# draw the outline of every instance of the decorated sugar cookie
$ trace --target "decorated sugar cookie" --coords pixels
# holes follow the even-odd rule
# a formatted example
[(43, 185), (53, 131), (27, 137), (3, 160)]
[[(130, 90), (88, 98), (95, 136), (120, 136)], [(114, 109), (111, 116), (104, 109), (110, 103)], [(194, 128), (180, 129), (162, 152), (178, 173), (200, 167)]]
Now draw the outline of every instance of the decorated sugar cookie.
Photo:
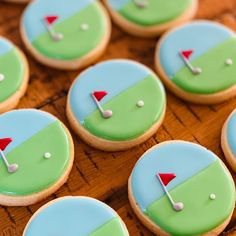
[(23, 234), (23, 236), (52, 236), (56, 235), (65, 236), (73, 235), (84, 236), (129, 236), (129, 234), (124, 223), (123, 222), (116, 212), (107, 205), (95, 199), (86, 197), (63, 197), (50, 202), (44, 206), (39, 209), (33, 216), (27, 225)]
[(129, 33), (137, 36), (146, 37), (151, 37), (159, 35), (165, 31), (178, 25), (186, 21), (191, 19), (195, 14), (197, 10), (198, 1), (196, 0), (135, 0), (104, 0), (107, 7), (110, 12), (113, 19), (122, 29)]
[(11, 42), (4, 38), (0, 37), (0, 113), (7, 111), (16, 107), (20, 99), (24, 94), (27, 88), (29, 76), (29, 72), (28, 63), (23, 53), (15, 46)]
[(97, 0), (70, 0), (69, 5), (67, 0), (52, 0), (48, 1), (42, 0), (36, 0), (29, 4), (24, 13), (21, 22), (21, 34), (24, 42), (27, 48), (38, 61), (49, 66), (61, 69), (77, 69), (85, 66), (95, 61), (104, 51), (109, 40), (111, 28), (109, 18), (103, 6)]
[(221, 102), (235, 95), (236, 95), (236, 86), (235, 88), (236, 79), (235, 75), (236, 69), (234, 62), (236, 62), (236, 40), (235, 33), (231, 30), (220, 24), (208, 21), (195, 21), (175, 29), (164, 35), (158, 44), (155, 56), (155, 60), (156, 68), (162, 80), (171, 91), (181, 98), (195, 103), (206, 104), (211, 104)]
[(159, 144), (147, 151), (140, 159), (135, 166), (131, 174), (129, 181), (129, 197), (132, 208), (143, 223), (146, 226), (157, 235), (170, 235), (174, 236), (185, 235), (217, 235), (221, 233), (229, 222), (235, 206), (235, 187), (232, 177), (222, 161), (212, 152), (201, 146), (193, 143), (182, 141), (171, 141)]
[(14, 110), (0, 115), (0, 191), (0, 205), (17, 206), (29, 205), (41, 200), (54, 192), (66, 181), (72, 166), (74, 157), (73, 142), (71, 137), (65, 126), (55, 117), (48, 113), (32, 109), (25, 109), (21, 110)]
[(109, 151), (126, 149), (139, 144), (147, 139), (155, 133), (161, 124), (164, 117), (166, 104), (165, 93), (163, 86), (156, 75), (148, 68), (138, 63), (127, 60), (110, 60), (91, 67), (78, 76), (71, 88), (69, 92), (67, 106), (67, 115), (71, 125), (75, 132), (83, 138), (86, 142), (95, 147), (100, 149)]
[(224, 125), (222, 130), (221, 141), (221, 145), (226, 158), (226, 159), (233, 170), (236, 172), (236, 138), (235, 140), (236, 132), (236, 110), (234, 110), (230, 115), (226, 121)]

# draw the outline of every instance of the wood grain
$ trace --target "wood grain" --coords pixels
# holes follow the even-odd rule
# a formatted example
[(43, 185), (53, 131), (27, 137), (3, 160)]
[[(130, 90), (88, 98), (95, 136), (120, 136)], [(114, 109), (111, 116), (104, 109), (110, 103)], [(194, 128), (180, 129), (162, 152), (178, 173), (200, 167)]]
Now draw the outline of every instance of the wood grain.
[[(223, 123), (227, 117), (236, 105), (236, 99), (234, 98), (224, 103), (212, 106), (201, 106), (183, 102), (172, 94), (167, 91), (168, 103), (167, 114), (163, 124), (156, 135), (140, 146), (124, 152), (108, 153), (96, 150), (88, 146), (72, 133), (74, 138), (76, 155), (73, 169), (67, 183), (54, 194), (44, 201), (32, 206), (26, 207), (0, 207), (0, 236), (20, 236), (27, 222), (34, 212), (41, 206), (54, 198), (69, 195), (86, 195), (100, 199), (115, 209), (121, 216), (127, 225), (131, 236), (150, 236), (152, 235), (137, 219), (130, 207), (127, 196), (127, 181), (131, 171), (136, 161), (147, 149), (160, 142), (173, 139), (181, 139), (195, 142), (205, 146), (217, 154), (224, 162), (225, 159), (220, 147), (220, 134)], [(70, 72), (60, 71), (44, 67), (36, 62), (24, 49), (19, 32), (19, 22), (24, 6), (0, 2), (0, 34), (8, 38), (25, 51), (30, 63), (31, 74), (29, 88), (25, 96), (21, 101), (18, 108), (35, 108), (50, 112), (59, 118), (68, 126), (68, 124), (65, 114), (66, 96), (71, 83), (80, 71)], [(127, 58), (136, 60), (148, 66), (153, 69), (153, 58), (156, 39), (141, 39), (127, 35), (121, 31), (118, 27), (114, 26), (113, 29), (111, 42), (105, 54), (99, 61), (116, 58)], [(236, 30), (236, 0), (200, 0), (199, 11), (197, 17), (221, 22), (235, 30)], [(230, 223), (223, 234), (230, 236), (236, 235), (236, 210)], [(232, 173), (235, 180), (236, 180), (236, 175)]]

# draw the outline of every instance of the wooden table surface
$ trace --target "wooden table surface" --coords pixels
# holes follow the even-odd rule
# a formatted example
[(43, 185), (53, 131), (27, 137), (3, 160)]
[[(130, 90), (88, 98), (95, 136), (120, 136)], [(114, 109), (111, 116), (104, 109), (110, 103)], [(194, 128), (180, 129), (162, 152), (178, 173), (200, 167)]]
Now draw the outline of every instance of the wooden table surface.
[[(149, 236), (153, 235), (140, 223), (134, 214), (129, 204), (127, 196), (127, 180), (134, 165), (140, 156), (148, 149), (157, 143), (167, 140), (178, 139), (186, 140), (198, 143), (205, 146), (214, 152), (225, 162), (225, 159), (220, 146), (220, 136), (222, 125), (225, 120), (230, 113), (236, 106), (236, 98), (224, 103), (212, 106), (203, 106), (190, 104), (182, 101), (167, 91), (168, 103), (166, 116), (163, 124), (157, 133), (145, 143), (128, 151), (112, 153), (108, 153), (96, 150), (83, 143), (71, 130), (74, 139), (75, 147), (75, 161), (72, 171), (66, 184), (50, 197), (44, 201), (28, 207), (0, 207), (0, 236), (21, 236), (26, 224), (34, 212), (40, 207), (52, 199), (68, 195), (83, 195), (94, 197), (107, 203), (117, 211), (126, 223), (131, 236)], [(18, 108), (35, 108), (50, 112), (59, 118), (69, 127), (65, 113), (66, 99), (68, 90), (72, 82), (80, 71), (68, 72), (51, 69), (43, 66), (38, 63), (26, 52), (21, 40), (19, 32), (19, 21), (25, 6), (5, 3), (0, 1), (0, 34), (8, 38), (24, 50), (30, 63), (30, 81), (28, 90), (26, 94), (19, 104)], [(114, 26), (113, 28), (111, 41), (106, 52), (100, 60), (119, 58), (127, 58), (136, 60), (152, 68), (156, 39), (141, 39), (130, 36), (121, 31), (118, 27)], [(230, 27), (236, 31), (236, 0), (200, 0), (200, 5), (197, 18), (215, 20), (220, 22)], [(236, 210), (230, 223), (223, 234), (228, 236), (236, 235)], [(235, 180), (236, 182), (236, 175), (232, 173)]]

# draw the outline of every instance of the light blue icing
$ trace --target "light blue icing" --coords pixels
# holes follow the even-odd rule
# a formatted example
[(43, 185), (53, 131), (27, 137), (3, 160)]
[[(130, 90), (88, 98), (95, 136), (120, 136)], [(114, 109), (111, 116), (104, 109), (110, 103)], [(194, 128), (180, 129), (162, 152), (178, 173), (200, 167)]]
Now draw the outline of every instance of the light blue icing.
[(3, 38), (0, 37), (0, 56), (4, 54), (9, 52), (13, 47), (13, 45), (8, 41)]
[(116, 217), (117, 217), (116, 213), (109, 207), (103, 203), (97, 200), (91, 198), (75, 197), (67, 197), (59, 200), (51, 204), (40, 212), (30, 223), (26, 231), (25, 236), (86, 236)]
[(174, 188), (188, 179), (195, 175), (202, 170), (206, 168), (214, 162), (217, 158), (214, 153), (211, 152), (202, 146), (187, 142), (177, 141), (169, 143), (165, 143), (159, 146), (153, 148), (145, 153), (137, 163), (132, 171), (132, 175), (131, 179), (132, 183), (132, 190), (135, 200), (143, 212), (145, 212), (146, 208), (155, 201), (161, 198), (165, 194), (160, 183), (156, 176), (157, 173), (172, 173), (176, 174), (176, 178), (171, 181), (167, 186), (167, 189), (170, 190)]
[(109, 5), (113, 8), (111, 9), (117, 10), (117, 11), (122, 9), (125, 5), (131, 2), (133, 0), (108, 0)]
[(109, 93), (101, 100), (101, 104), (104, 104), (123, 91), (133, 86), (140, 81), (144, 79), (151, 73), (149, 69), (135, 62), (127, 60), (112, 60), (110, 61), (104, 62), (91, 67), (83, 73), (78, 76), (72, 87), (70, 91), (69, 98), (70, 106), (77, 120), (83, 123), (84, 119), (97, 109), (96, 105), (91, 97), (91, 93), (94, 91), (104, 90)]
[(60, 23), (61, 22), (77, 13), (85, 8), (90, 4), (94, 2), (96, 0), (68, 0), (70, 1), (64, 0), (52, 0), (48, 1), (44, 0), (36, 0), (29, 4), (29, 5), (24, 13), (23, 18), (23, 25), (26, 32), (27, 37), (30, 41), (31, 42), (35, 40), (35, 39), (43, 33), (47, 31), (43, 23), (43, 20), (45, 16), (52, 15), (56, 15), (60, 18), (55, 23), (55, 25)]
[(166, 74), (170, 79), (182, 68), (186, 66), (178, 53), (182, 50), (186, 50), (193, 49), (194, 51), (190, 58), (191, 61), (197, 58), (208, 51), (209, 49), (213, 48), (222, 43), (231, 37), (235, 37), (235, 33), (222, 25), (210, 22), (211, 21), (195, 21), (195, 22), (187, 24), (182, 27), (177, 28), (166, 36), (161, 43), (159, 54), (155, 56), (159, 57), (160, 63)]
[(4, 151), (6, 155), (7, 154), (19, 145), (52, 123), (57, 119), (45, 112), (40, 111), (32, 109), (24, 109), (20, 110), (14, 110), (0, 115), (0, 138), (13, 138), (13, 140), (7, 147)]
[(234, 111), (229, 120), (227, 124), (227, 141), (230, 148), (230, 149), (235, 156), (236, 156), (236, 112)]

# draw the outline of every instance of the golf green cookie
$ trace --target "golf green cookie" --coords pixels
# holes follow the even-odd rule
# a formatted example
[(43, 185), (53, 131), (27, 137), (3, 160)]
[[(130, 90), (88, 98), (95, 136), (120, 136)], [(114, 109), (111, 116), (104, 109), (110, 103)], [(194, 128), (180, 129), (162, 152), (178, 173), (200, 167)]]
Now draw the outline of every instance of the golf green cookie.
[(129, 181), (129, 200), (134, 211), (145, 226), (146, 226), (157, 235), (170, 235), (174, 236), (193, 235), (219, 235), (224, 229), (230, 221), (235, 205), (235, 188), (233, 179), (225, 165), (215, 154), (203, 147), (193, 143), (182, 141), (169, 141), (157, 145), (153, 147), (145, 153), (136, 164), (131, 174)]
[(22, 38), (27, 48), (38, 61), (46, 65), (60, 69), (78, 69), (94, 62), (104, 51), (109, 41), (111, 28), (109, 17), (104, 8), (99, 1), (93, 0), (70, 0), (69, 5), (67, 0), (52, 0), (48, 1), (42, 0), (37, 0), (31, 2), (27, 7), (22, 17), (21, 24), (21, 32)]
[(52, 201), (40, 208), (33, 216), (30, 220), (26, 227), (22, 236), (54, 236), (52, 235), (69, 236), (75, 235), (82, 236), (129, 236), (127, 228), (122, 220), (114, 210), (107, 205), (95, 199), (87, 197), (63, 197)]
[(2, 113), (12, 109), (16, 107), (19, 102), (20, 98), (24, 95), (28, 85), (29, 75), (29, 70), (28, 63), (23, 53), (15, 46), (11, 42), (4, 38), (0, 37), (0, 113)]
[(69, 132), (63, 124), (55, 117), (48, 113), (32, 109), (24, 109), (22, 110), (14, 110), (0, 115), (0, 180), (0, 204), (10, 206), (23, 206), (33, 204), (45, 198), (57, 190), (66, 181), (72, 167), (74, 156), (73, 142)]
[(236, 143), (235, 139), (236, 133), (236, 110), (233, 110), (233, 111), (226, 120), (222, 130), (221, 141), (221, 145), (227, 161), (228, 163), (234, 171), (235, 173), (236, 171)]
[(236, 76), (235, 78), (236, 68), (235, 64), (236, 60), (236, 36), (235, 32), (221, 24), (209, 21), (194, 21), (194, 22), (186, 24), (167, 33), (158, 43), (155, 55), (155, 60), (156, 70), (167, 87), (178, 96), (183, 99), (191, 102), (203, 104), (212, 104), (224, 101), (236, 95)]
[(89, 144), (99, 149), (112, 151), (127, 149), (145, 141), (155, 133), (161, 125), (164, 118), (166, 106), (166, 100), (164, 88), (158, 78), (150, 69), (139, 63), (128, 60), (110, 60), (96, 65), (89, 68), (79, 75), (73, 84), (69, 92), (67, 104), (67, 116), (71, 125), (75, 132)]
[(135, 0), (103, 0), (109, 11), (115, 23), (121, 27), (125, 31), (136, 36), (147, 37), (152, 37), (157, 36), (161, 34), (165, 31), (189, 20), (194, 16), (197, 10), (198, 2), (197, 0)]

